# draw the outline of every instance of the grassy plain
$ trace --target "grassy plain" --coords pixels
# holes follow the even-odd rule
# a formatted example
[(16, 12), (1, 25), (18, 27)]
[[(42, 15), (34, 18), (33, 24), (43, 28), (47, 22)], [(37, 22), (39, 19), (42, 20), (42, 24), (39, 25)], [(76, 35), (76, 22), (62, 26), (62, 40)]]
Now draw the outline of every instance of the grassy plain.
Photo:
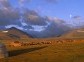
[[(82, 41), (77, 40), (74, 42), (64, 42), (62, 43), (58, 42), (60, 43), (55, 42), (52, 44), (46, 45), (48, 44), (42, 45), (31, 45), (27, 46), (15, 47), (7, 47), (9, 53), (9, 57), (4, 59), (0, 59), (0, 62), (84, 62), (84, 41), (83, 43), (84, 39), (82, 39)], [(52, 40), (53, 39), (49, 40), (52, 41)], [(39, 41), (41, 41), (40, 39)]]

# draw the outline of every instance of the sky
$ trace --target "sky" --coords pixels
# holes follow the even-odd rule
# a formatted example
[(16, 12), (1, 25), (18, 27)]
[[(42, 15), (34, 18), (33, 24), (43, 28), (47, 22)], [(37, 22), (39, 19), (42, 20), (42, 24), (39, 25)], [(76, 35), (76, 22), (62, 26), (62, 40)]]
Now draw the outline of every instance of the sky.
[[(44, 16), (57, 17), (64, 19), (66, 19), (66, 20), (70, 18), (70, 15), (75, 16), (84, 16), (83, 12), (84, 14), (84, 6), (83, 8), (84, 4), (84, 2), (83, 4), (84, 0), (28, 0), (25, 4), (24, 6), (27, 8), (31, 9), (32, 10), (36, 10), (40, 15)], [(17, 2), (16, 4), (17, 0), (10, 0), (12, 5), (14, 6), (18, 6), (18, 4)]]
[(84, 27), (84, 6), (83, 8), (84, 4), (84, 0), (0, 0), (0, 29), (3, 29), (12, 27), (16, 27), (34, 36), (39, 37), (47, 37), (58, 36), (63, 33), (67, 31), (68, 30), (69, 30), (74, 27), (75, 28)]

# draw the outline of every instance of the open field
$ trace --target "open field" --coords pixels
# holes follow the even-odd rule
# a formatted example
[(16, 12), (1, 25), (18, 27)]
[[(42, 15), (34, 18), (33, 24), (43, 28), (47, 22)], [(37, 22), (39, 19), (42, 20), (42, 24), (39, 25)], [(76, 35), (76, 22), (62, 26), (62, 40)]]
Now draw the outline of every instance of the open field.
[[(0, 62), (84, 62), (84, 39), (80, 40), (82, 39), (77, 40), (79, 39), (76, 40), (75, 38), (75, 41), (71, 42), (69, 41), (68, 43), (67, 40), (63, 40), (63, 42), (56, 42), (56, 40), (54, 39), (49, 39), (51, 40), (45, 39), (48, 41), (52, 41), (52, 44), (44, 44), (32, 45), (17, 47), (11, 47), (7, 46), (8, 51), (9, 53), (9, 57), (4, 59), (0, 59)], [(39, 42), (41, 41), (43, 40), (39, 40)], [(72, 40), (74, 40), (73, 38)], [(36, 40), (35, 42), (37, 42)]]

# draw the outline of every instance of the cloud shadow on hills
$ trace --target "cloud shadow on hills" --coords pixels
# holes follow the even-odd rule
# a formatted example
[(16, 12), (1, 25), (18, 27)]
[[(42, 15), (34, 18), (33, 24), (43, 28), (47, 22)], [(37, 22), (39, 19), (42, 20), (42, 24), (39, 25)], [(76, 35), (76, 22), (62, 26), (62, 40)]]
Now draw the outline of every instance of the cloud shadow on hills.
[(30, 48), (19, 50), (8, 51), (9, 55), (9, 57), (17, 56), (18, 55), (22, 54), (27, 53), (38, 50), (48, 47), (49, 46), (43, 46), (45, 47), (40, 47)]

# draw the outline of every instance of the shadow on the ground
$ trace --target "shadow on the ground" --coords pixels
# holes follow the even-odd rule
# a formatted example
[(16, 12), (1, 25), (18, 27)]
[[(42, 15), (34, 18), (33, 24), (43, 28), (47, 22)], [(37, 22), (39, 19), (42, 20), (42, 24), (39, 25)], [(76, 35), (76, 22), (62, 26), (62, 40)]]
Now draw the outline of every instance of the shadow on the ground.
[(21, 54), (30, 52), (42, 49), (48, 47), (46, 46), (42, 47), (38, 47), (25, 49), (19, 50), (9, 51), (8, 54), (9, 52), (9, 57), (16, 56)]

